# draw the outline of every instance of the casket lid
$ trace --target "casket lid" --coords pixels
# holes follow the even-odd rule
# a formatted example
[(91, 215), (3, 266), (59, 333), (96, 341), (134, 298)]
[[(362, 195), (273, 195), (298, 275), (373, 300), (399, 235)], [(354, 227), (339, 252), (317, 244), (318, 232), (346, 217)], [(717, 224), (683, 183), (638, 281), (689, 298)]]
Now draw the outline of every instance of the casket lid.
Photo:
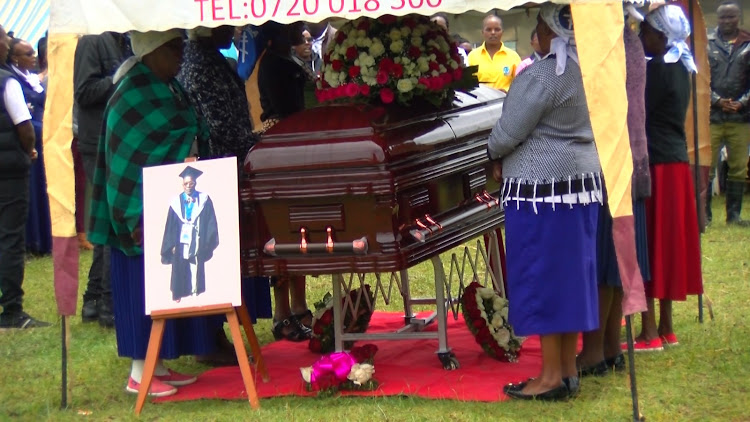
[(470, 114), (470, 110), (491, 106), (498, 107), (505, 93), (481, 86), (469, 92), (457, 92), (452, 105), (443, 109), (425, 107), (377, 106), (366, 104), (338, 104), (316, 107), (293, 114), (270, 128), (248, 154), (244, 163), (246, 173), (329, 167), (369, 166), (383, 164), (388, 158), (405, 153), (412, 149), (402, 145), (404, 139), (426, 138), (435, 143), (455, 139), (455, 135), (447, 120)]

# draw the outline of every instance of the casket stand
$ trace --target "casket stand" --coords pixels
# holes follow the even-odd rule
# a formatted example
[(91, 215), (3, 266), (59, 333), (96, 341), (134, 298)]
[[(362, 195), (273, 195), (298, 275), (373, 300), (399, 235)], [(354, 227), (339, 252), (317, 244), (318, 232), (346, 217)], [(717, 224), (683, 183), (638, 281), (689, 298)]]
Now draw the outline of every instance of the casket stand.
[[(245, 175), (241, 183), (241, 249), (244, 275), (333, 275), (335, 350), (341, 351), (346, 340), (438, 338), (438, 355), (446, 370), (459, 367), (448, 346), (446, 332), (447, 308), (452, 307), (455, 319), (462, 287), (474, 280), (490, 281), (504, 297), (502, 274), (499, 267), (501, 245), (495, 232), (505, 219), (497, 199), (488, 193), (500, 190), (492, 178), (486, 151), (488, 135), (500, 116), (505, 93), (480, 86), (470, 92), (457, 92), (452, 104), (440, 110), (420, 108), (387, 107), (358, 104), (321, 106), (298, 113), (274, 125), (248, 154), (244, 163)], [(380, 293), (388, 304), (393, 283), (397, 285), (404, 301), (405, 327), (395, 333), (343, 333), (343, 311), (356, 315), (361, 302), (371, 300), (362, 288), (356, 298), (350, 298), (349, 291), (364, 284), (365, 273), (375, 273), (375, 299)], [(407, 269), (430, 258), (435, 272), (435, 298), (411, 298)], [(440, 254), (484, 233), (487, 249), (478, 242), (475, 251), (465, 248), (461, 260), (453, 253), (447, 278)], [(415, 319), (411, 305), (436, 304), (436, 311), (428, 319)], [(419, 331), (437, 315), (438, 332)], [(454, 296), (451, 288), (455, 276), (459, 286)]]

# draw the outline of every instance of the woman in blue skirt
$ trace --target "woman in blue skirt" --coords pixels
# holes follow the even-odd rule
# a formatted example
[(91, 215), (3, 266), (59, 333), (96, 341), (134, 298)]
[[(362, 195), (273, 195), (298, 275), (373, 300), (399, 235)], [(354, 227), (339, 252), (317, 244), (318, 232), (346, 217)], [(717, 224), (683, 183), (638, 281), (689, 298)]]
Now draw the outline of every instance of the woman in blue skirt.
[(518, 335), (540, 335), (543, 361), (541, 375), (522, 383), (506, 385), (504, 391), (509, 397), (521, 399), (566, 400), (578, 393), (579, 385), (576, 366), (577, 333), (598, 329), (596, 242), (597, 224), (602, 198), (601, 170), (592, 132), (574, 38), (572, 18), (569, 5), (543, 4), (537, 19), (538, 40), (543, 53), (539, 59), (517, 76), (509, 90), (500, 119), (492, 131), (488, 145), (488, 153), (495, 162), (494, 176), (503, 183), (502, 196), (506, 218), (506, 234), (508, 294), (510, 299), (509, 319)]

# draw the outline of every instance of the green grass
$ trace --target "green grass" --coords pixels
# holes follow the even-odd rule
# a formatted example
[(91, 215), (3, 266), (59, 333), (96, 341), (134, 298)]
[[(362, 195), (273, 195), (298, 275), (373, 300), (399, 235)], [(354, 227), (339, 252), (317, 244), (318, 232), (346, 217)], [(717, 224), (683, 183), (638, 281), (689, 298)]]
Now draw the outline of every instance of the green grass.
[[(117, 357), (114, 333), (95, 324), (81, 325), (80, 316), (72, 317), (72, 341), (69, 360), (69, 409), (60, 411), (60, 325), (53, 294), (53, 266), (50, 257), (30, 259), (27, 264), (25, 309), (35, 317), (56, 323), (51, 328), (0, 333), (0, 420), (41, 421), (117, 421), (121, 420), (210, 421), (260, 420), (267, 421), (428, 421), (577, 420), (606, 421), (631, 419), (631, 403), (628, 376), (620, 375), (584, 380), (580, 397), (567, 403), (504, 402), (491, 404), (397, 397), (381, 398), (300, 398), (288, 397), (262, 400), (260, 411), (252, 411), (247, 402), (211, 400), (160, 404), (147, 403), (140, 418), (134, 417), (135, 396), (124, 393), (124, 385), (129, 369), (129, 361)], [(696, 297), (675, 305), (674, 318), (681, 345), (664, 352), (636, 356), (641, 411), (651, 421), (694, 420), (750, 421), (750, 302), (748, 298), (750, 266), (750, 228), (726, 227), (723, 222), (723, 198), (717, 198), (713, 204), (716, 221), (702, 237), (703, 268), (707, 303), (711, 302), (715, 318), (711, 321), (707, 307), (703, 325), (697, 321), (698, 310)], [(432, 294), (432, 269), (424, 263), (410, 272), (414, 296)], [(308, 297), (311, 304), (331, 288), (328, 278), (308, 278)], [(177, 369), (195, 373), (208, 369), (185, 356), (171, 365)], [(255, 329), (264, 344), (272, 340), (269, 320), (260, 320)], [(91, 256), (82, 254), (80, 276), (82, 293)], [(378, 309), (399, 310), (401, 301), (395, 297), (389, 306), (378, 302)], [(750, 219), (750, 198), (746, 197), (744, 219)]]

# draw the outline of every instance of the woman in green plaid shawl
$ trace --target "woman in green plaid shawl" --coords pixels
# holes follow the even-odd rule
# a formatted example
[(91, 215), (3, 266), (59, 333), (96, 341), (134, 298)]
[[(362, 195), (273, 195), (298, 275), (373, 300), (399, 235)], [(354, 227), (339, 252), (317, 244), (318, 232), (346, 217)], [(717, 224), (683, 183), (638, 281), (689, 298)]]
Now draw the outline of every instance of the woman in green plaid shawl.
[[(181, 31), (171, 30), (164, 32), (131, 32), (131, 41), (135, 56), (124, 63), (115, 75), (114, 82), (118, 85), (107, 106), (94, 178), (89, 238), (92, 242), (111, 246), (111, 273), (118, 352), (120, 356), (133, 358), (133, 364), (126, 390), (133, 393), (138, 391), (151, 328), (151, 319), (145, 315), (144, 268), (142, 241), (142, 169), (147, 166), (180, 162), (187, 158), (194, 143), (206, 145), (207, 132), (176, 79), (182, 59), (183, 41)], [(184, 355), (200, 355), (213, 353), (216, 326), (207, 317), (168, 320), (161, 347), (160, 359), (172, 359)], [(179, 374), (164, 367), (159, 360), (149, 394), (153, 396), (164, 396), (176, 393), (176, 386), (185, 385), (195, 381), (195, 377)]]

